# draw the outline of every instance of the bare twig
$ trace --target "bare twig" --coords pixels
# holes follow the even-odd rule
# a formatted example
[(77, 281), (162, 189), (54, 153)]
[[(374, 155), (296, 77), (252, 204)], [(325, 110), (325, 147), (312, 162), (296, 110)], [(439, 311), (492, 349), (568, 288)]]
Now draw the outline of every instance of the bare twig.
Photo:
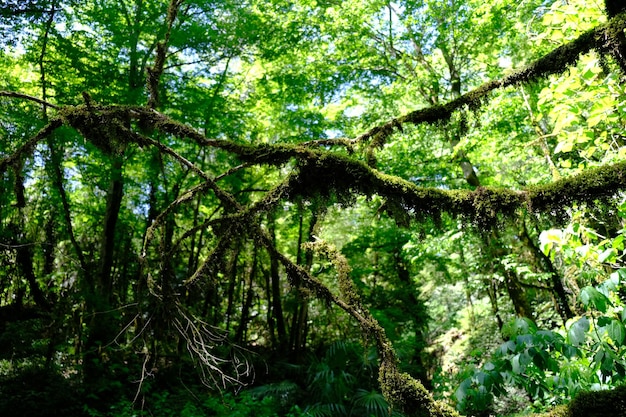
[(59, 107), (45, 100), (29, 95), (21, 93), (9, 91), (0, 91), (0, 96), (6, 97), (17, 98), (28, 100), (35, 102), (54, 109), (59, 109)]

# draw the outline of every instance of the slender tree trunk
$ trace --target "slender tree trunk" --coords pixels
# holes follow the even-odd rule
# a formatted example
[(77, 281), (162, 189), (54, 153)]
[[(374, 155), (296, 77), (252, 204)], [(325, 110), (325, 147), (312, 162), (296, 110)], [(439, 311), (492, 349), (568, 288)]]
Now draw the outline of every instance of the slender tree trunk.
[(533, 316), (531, 308), (527, 297), (526, 292), (519, 282), (517, 276), (514, 271), (502, 267), (505, 280), (505, 283), (508, 295), (513, 304), (517, 316), (532, 318)]
[(86, 299), (87, 311), (91, 316), (89, 322), (87, 340), (84, 349), (84, 380), (87, 385), (96, 384), (106, 375), (106, 368), (103, 363), (105, 347), (112, 342), (116, 334), (116, 327), (112, 310), (113, 294), (113, 270), (116, 235), (116, 229), (123, 196), (123, 179), (122, 175), (123, 161), (122, 156), (115, 156), (112, 161), (110, 173), (110, 184), (106, 199), (106, 209), (104, 217), (104, 225), (101, 239), (99, 264), (95, 278), (87, 278), (89, 285), (88, 294)]
[(242, 343), (246, 333), (250, 318), (250, 312), (254, 298), (254, 290), (253, 285), (255, 277), (257, 273), (257, 262), (258, 264), (257, 255), (258, 255), (256, 246), (254, 246), (252, 264), (249, 273), (247, 274), (247, 278), (245, 296), (243, 297), (241, 315), (235, 336), (235, 341)]
[[(440, 47), (440, 49), (448, 66), (451, 86), (451, 91), (453, 98), (457, 98), (461, 96), (461, 75), (454, 61), (454, 57), (450, 53), (445, 47)], [(473, 165), (465, 153), (462, 149), (457, 149), (455, 155), (455, 159), (458, 160), (463, 173), (463, 175), (468, 184), (475, 187), (480, 186), (480, 182)], [(460, 142), (461, 138), (466, 132), (467, 129), (465, 120), (461, 120), (458, 132), (451, 132), (450, 145), (453, 151)]]
[(230, 329), (233, 313), (233, 309), (235, 301), (235, 290), (238, 283), (237, 270), (237, 263), (239, 255), (239, 248), (236, 248), (231, 255), (232, 256), (231, 261), (228, 266), (228, 270), (229, 282), (227, 292), (226, 322), (226, 330)]
[(551, 284), (557, 310), (564, 323), (569, 319), (575, 316), (569, 304), (567, 293), (560, 275), (554, 266), (549, 257), (545, 255), (531, 237), (525, 225), (524, 225), (521, 231), (520, 236), (523, 242), (529, 249), (543, 269), (550, 274)]
[(514, 271), (506, 268), (501, 261), (504, 257), (510, 254), (511, 250), (502, 241), (497, 229), (493, 228), (490, 236), (485, 235), (484, 245), (486, 245), (488, 256), (492, 259), (495, 266), (494, 272), (501, 274), (504, 278), (506, 289), (515, 311), (518, 316), (532, 318), (533, 313), (525, 291)]
[[(276, 329), (278, 340), (278, 351), (284, 351), (287, 343), (287, 335), (283, 310), (279, 270), (279, 262), (277, 258), (269, 253), (270, 259), (271, 298), (271, 312), (272, 319), (276, 324)], [(274, 216), (272, 213), (268, 220), (268, 226), (271, 238), (274, 243), (276, 242), (276, 236)]]
[[(296, 292), (296, 305), (293, 312), (290, 339), (290, 344), (292, 352), (296, 355), (306, 346), (307, 333), (308, 329), (307, 323), (308, 319), (308, 298), (300, 290), (300, 283), (296, 282), (293, 287)], [(305, 236), (304, 225), (304, 217), (301, 213), (299, 223), (298, 246), (296, 258), (297, 264), (301, 265), (308, 271), (312, 266), (313, 255), (311, 251), (302, 252), (301, 246), (304, 241), (313, 241), (314, 229), (318, 220), (318, 213), (314, 207), (308, 229)]]
[(498, 286), (493, 278), (491, 279), (487, 285), (490, 302), (492, 309), (493, 314), (496, 319), (498, 327), (501, 330), (504, 324), (500, 314), (498, 302)]
[(401, 256), (401, 245), (393, 249), (394, 261), (398, 277), (401, 285), (400, 288), (406, 293), (409, 304), (406, 308), (411, 313), (415, 335), (415, 339), (414, 348), (411, 357), (411, 361), (419, 373), (415, 375), (423, 384), (429, 390), (433, 388), (431, 381), (428, 376), (427, 367), (424, 361), (423, 354), (423, 349), (427, 345), (425, 331), (427, 329), (426, 314), (420, 316), (418, 308), (424, 304), (422, 300), (417, 296), (415, 286), (412, 282), (410, 272), (407, 268)]
[(37, 305), (45, 310), (49, 310), (49, 305), (41, 288), (37, 282), (35, 272), (33, 266), (33, 256), (32, 245), (22, 242), (18, 242), (17, 247), (18, 245), (16, 256), (16, 262), (28, 284), (29, 289), (34, 301)]

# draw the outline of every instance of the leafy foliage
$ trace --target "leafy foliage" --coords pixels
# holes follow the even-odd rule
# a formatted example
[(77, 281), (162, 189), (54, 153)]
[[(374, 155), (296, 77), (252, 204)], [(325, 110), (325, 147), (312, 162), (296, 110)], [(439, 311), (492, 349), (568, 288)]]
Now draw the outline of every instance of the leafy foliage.
[[(503, 394), (505, 385), (512, 384), (524, 389), (538, 407), (554, 404), (573, 397), (581, 391), (612, 387), (622, 384), (626, 378), (625, 345), (625, 331), (623, 290), (626, 269), (619, 268), (602, 280), (603, 271), (596, 269), (598, 284), (585, 286), (580, 291), (578, 298), (582, 308), (581, 315), (568, 320), (562, 328), (555, 331), (538, 329), (534, 322), (526, 318), (516, 318), (507, 323), (502, 329), (503, 336), (507, 341), (496, 350), (492, 358), (462, 382), (456, 393), (460, 410), (479, 412), (490, 408), (494, 395)], [(584, 248), (584, 252), (578, 251), (580, 261), (596, 268), (609, 261), (609, 255), (604, 255), (605, 247), (611, 248), (612, 255), (622, 254), (623, 250), (613, 253), (623, 239), (623, 229), (615, 238), (601, 240), (599, 244)], [(565, 231), (553, 231), (543, 234), (544, 252), (572, 256), (571, 251), (582, 247), (578, 246), (580, 234), (567, 235)], [(591, 229), (569, 225), (568, 230), (577, 230), (597, 239), (597, 233)], [(624, 203), (619, 206), (620, 217), (624, 215)]]
[[(524, 389), (537, 408), (570, 399), (578, 390), (616, 386), (624, 380), (624, 208), (615, 197), (626, 188), (624, 153), (626, 19), (617, 2), (474, 1), (364, 1), (36, 0), (6, 3), (0, 14), (0, 176), (0, 366), (4, 371), (0, 391), (10, 393), (5, 405), (38, 391), (61, 413), (72, 413), (79, 402), (85, 414), (240, 415), (388, 415), (387, 403), (408, 416), (456, 416), (451, 382), (464, 377), (455, 399), (461, 410), (486, 413), (511, 384)], [(195, 384), (194, 378), (225, 391), (257, 382), (255, 390), (220, 397), (194, 387), (191, 401), (168, 381)], [(301, 371), (291, 379), (261, 374), (260, 363), (276, 364), (276, 357)], [(48, 384), (32, 390), (17, 383), (32, 372)], [(354, 346), (367, 342), (377, 350), (375, 359)], [(64, 394), (77, 386), (84, 396), (72, 403)], [(55, 384), (62, 388), (58, 396), (46, 388)], [(121, 399), (110, 410), (109, 398)]]

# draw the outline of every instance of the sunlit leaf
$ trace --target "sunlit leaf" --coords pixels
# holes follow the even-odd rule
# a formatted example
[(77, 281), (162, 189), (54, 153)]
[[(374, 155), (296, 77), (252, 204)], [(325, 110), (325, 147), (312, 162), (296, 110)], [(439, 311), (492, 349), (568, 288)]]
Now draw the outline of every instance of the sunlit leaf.
[(586, 339), (586, 335), (589, 330), (590, 326), (589, 320), (585, 316), (576, 321), (571, 324), (567, 332), (567, 339), (572, 345), (576, 347), (581, 345)]

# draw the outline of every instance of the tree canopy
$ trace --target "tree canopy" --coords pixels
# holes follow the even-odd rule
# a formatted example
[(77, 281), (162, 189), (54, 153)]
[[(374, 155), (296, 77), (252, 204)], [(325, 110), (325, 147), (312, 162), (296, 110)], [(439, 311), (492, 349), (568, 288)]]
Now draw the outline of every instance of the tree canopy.
[[(626, 164), (623, 129), (626, 119), (626, 7), (619, 2), (547, 1), (381, 1), (31, 0), (7, 1), (0, 13), (0, 139), (0, 374), (8, 384), (38, 368), (84, 388), (86, 409), (93, 413), (109, 395), (124, 392), (135, 406), (151, 394), (153, 380), (195, 369), (206, 386), (226, 388), (256, 385), (257, 395), (297, 392), (299, 385), (278, 385), (280, 375), (258, 370), (284, 361), (313, 364), (300, 384), (321, 397), (301, 415), (388, 414), (386, 405), (405, 416), (489, 415), (510, 385), (525, 391), (537, 410), (568, 401), (580, 391), (619, 386), (626, 377), (626, 315), (623, 308)], [(347, 350), (347, 341), (375, 350), (377, 361), (368, 375), (359, 373), (360, 387), (345, 377), (345, 392), (337, 387), (341, 366), (369, 369)], [(447, 356), (458, 339), (466, 348), (462, 364)], [(336, 378), (325, 387), (319, 374)], [(350, 411), (337, 407), (349, 397)], [(344, 394), (333, 398), (328, 386)]]

